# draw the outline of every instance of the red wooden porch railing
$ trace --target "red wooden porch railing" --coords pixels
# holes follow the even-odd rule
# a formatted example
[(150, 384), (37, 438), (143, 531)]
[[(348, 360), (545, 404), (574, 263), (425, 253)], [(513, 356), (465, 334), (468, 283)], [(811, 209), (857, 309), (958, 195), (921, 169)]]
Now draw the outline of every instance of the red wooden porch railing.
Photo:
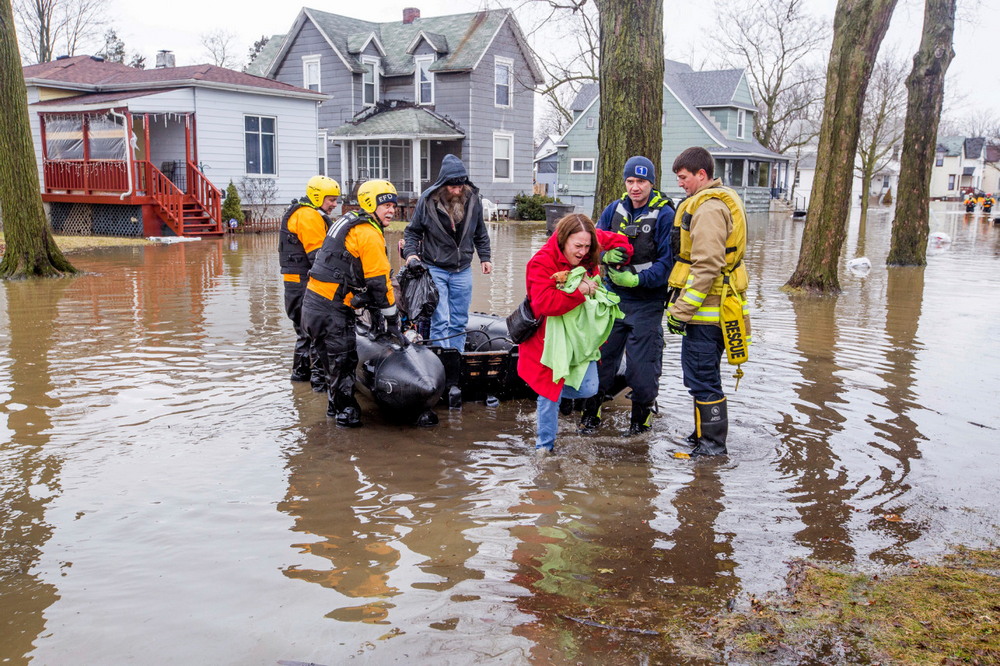
[(182, 222), (182, 215), (184, 194), (168, 177), (147, 161), (136, 161), (135, 190), (153, 198), (159, 205), (164, 215), (164, 220), (178, 236), (183, 235)]
[(43, 166), (45, 192), (63, 191), (88, 195), (107, 192), (116, 193), (128, 191), (127, 163), (123, 160), (45, 160)]
[(189, 161), (187, 165), (187, 178), (188, 194), (194, 197), (205, 210), (211, 219), (217, 223), (222, 223), (221, 214), (222, 192), (209, 181), (201, 170), (193, 163)]

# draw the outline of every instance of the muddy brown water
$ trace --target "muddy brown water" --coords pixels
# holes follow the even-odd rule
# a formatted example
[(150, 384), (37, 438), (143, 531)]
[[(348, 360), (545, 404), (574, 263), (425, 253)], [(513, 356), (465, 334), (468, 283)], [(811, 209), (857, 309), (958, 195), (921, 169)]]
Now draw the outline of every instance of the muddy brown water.
[[(627, 421), (627, 401), (617, 398), (601, 436), (580, 437), (565, 417), (556, 457), (538, 463), (532, 454), (533, 402), (467, 403), (461, 411), (439, 410), (441, 425), (427, 431), (386, 423), (366, 400), (363, 429), (339, 431), (326, 416), (324, 398), (288, 381), (293, 332), (283, 313), (273, 234), (161, 246), (96, 249), (72, 256), (85, 275), (68, 280), (3, 283), (0, 296), (0, 664), (183, 664), (368, 663), (465, 664), (682, 663), (673, 635), (650, 635), (678, 621), (693, 628), (702, 617), (782, 586), (786, 560), (807, 557), (869, 567), (935, 556), (955, 542), (981, 546), (997, 538), (998, 417), (1000, 226), (961, 214), (951, 206), (934, 207), (931, 230), (948, 233), (952, 244), (934, 248), (925, 269), (885, 269), (890, 219), (875, 211), (863, 233), (852, 223), (843, 259), (867, 255), (874, 265), (866, 278), (843, 271), (840, 297), (792, 298), (778, 290), (794, 269), (803, 225), (784, 216), (753, 219), (747, 252), (756, 342), (738, 393), (726, 373), (731, 415), (730, 459), (721, 465), (673, 458), (691, 425), (691, 403), (680, 383), (678, 338), (667, 340), (656, 430), (646, 437), (616, 437)], [(476, 278), (475, 309), (506, 313), (523, 294), (523, 267), (545, 235), (534, 225), (492, 226), (496, 273)]]

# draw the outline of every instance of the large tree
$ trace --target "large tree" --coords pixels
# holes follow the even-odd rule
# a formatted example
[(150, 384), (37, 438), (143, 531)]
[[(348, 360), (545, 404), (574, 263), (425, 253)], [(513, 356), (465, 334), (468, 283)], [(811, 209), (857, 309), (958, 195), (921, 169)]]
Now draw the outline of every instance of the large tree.
[(799, 122), (822, 100), (822, 63), (815, 62), (816, 51), (829, 40), (829, 27), (825, 22), (807, 13), (804, 7), (804, 0), (763, 0), (748, 4), (743, 0), (721, 0), (718, 12), (728, 18), (713, 29), (713, 34), (724, 51), (728, 65), (745, 69), (750, 88), (759, 107), (754, 126), (754, 135), (762, 145), (780, 153), (808, 142), (815, 134), (800, 131), (810, 125)]
[(13, 0), (13, 8), (23, 49), (23, 62), (31, 64), (51, 61), (59, 55), (76, 55), (78, 49), (85, 45), (100, 45), (101, 28), (105, 25), (108, 0)]
[(220, 29), (201, 34), (201, 43), (212, 65), (233, 69), (240, 65), (236, 53), (238, 49), (235, 42), (236, 36), (233, 32)]
[(854, 161), (857, 149), (864, 98), (879, 47), (888, 27), (897, 0), (839, 0), (835, 14), (833, 39), (827, 72), (827, 84), (817, 157), (817, 168), (796, 270), (784, 287), (789, 290), (822, 293), (839, 293), (838, 267), (846, 232), (846, 225), (851, 209)]
[(896, 210), (892, 228), (892, 237), (887, 263), (891, 265), (922, 266), (926, 264), (926, 246), (929, 233), (929, 188), (936, 150), (937, 129), (943, 101), (945, 75), (954, 55), (952, 47), (955, 20), (956, 0), (926, 0), (921, 42), (913, 61), (913, 67), (907, 81), (908, 97)]
[(661, 180), (664, 176), (661, 167), (664, 58), (663, 0), (595, 0), (599, 11), (600, 39), (600, 98), (597, 183), (594, 214), (595, 219), (607, 203), (622, 196), (622, 174), (623, 163), (632, 155), (644, 155), (653, 162)]
[(906, 63), (891, 53), (883, 55), (876, 64), (866, 97), (862, 120), (857, 159), (855, 170), (861, 181), (861, 210), (860, 227), (865, 229), (870, 201), (871, 185), (875, 175), (887, 167), (898, 154), (899, 144), (902, 137), (905, 97), (901, 94), (906, 73)]
[(6, 247), (0, 266), (0, 278), (39, 276), (57, 276), (76, 271), (56, 245), (49, 229), (40, 194), (40, 189), (26, 101), (27, 95), (18, 50), (11, 0), (0, 0), (0, 136), (4, 137), (0, 144), (0, 213), (3, 221)]

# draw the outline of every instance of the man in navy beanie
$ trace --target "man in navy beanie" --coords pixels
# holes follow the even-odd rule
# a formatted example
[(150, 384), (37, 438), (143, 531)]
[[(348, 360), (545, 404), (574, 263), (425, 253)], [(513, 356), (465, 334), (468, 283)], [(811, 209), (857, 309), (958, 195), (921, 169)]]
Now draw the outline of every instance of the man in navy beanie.
[(674, 260), (670, 239), (675, 207), (671, 200), (655, 188), (656, 173), (654, 164), (644, 156), (633, 156), (625, 164), (623, 175), (626, 192), (622, 198), (609, 204), (598, 219), (597, 228), (628, 236), (635, 252), (629, 262), (619, 249), (605, 252), (601, 260), (607, 265), (606, 286), (620, 296), (619, 306), (626, 316), (616, 321), (609, 337), (601, 349), (598, 393), (585, 402), (580, 431), (587, 434), (595, 432), (602, 421), (601, 406), (611, 388), (624, 352), (626, 359), (626, 381), (631, 390), (632, 408), (628, 435), (636, 435), (650, 430), (658, 391), (664, 343), (662, 321), (668, 290), (668, 279)]

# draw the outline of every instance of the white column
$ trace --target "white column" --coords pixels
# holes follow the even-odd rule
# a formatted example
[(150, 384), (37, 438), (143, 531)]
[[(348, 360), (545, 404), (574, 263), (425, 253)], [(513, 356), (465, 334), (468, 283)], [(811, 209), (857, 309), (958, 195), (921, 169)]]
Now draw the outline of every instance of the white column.
[(421, 140), (418, 138), (414, 138), (411, 143), (411, 166), (414, 197), (418, 197), (421, 192), (421, 147)]
[(348, 141), (345, 139), (340, 139), (340, 175), (342, 188), (346, 190), (350, 187), (351, 178), (350, 178), (348, 158)]

